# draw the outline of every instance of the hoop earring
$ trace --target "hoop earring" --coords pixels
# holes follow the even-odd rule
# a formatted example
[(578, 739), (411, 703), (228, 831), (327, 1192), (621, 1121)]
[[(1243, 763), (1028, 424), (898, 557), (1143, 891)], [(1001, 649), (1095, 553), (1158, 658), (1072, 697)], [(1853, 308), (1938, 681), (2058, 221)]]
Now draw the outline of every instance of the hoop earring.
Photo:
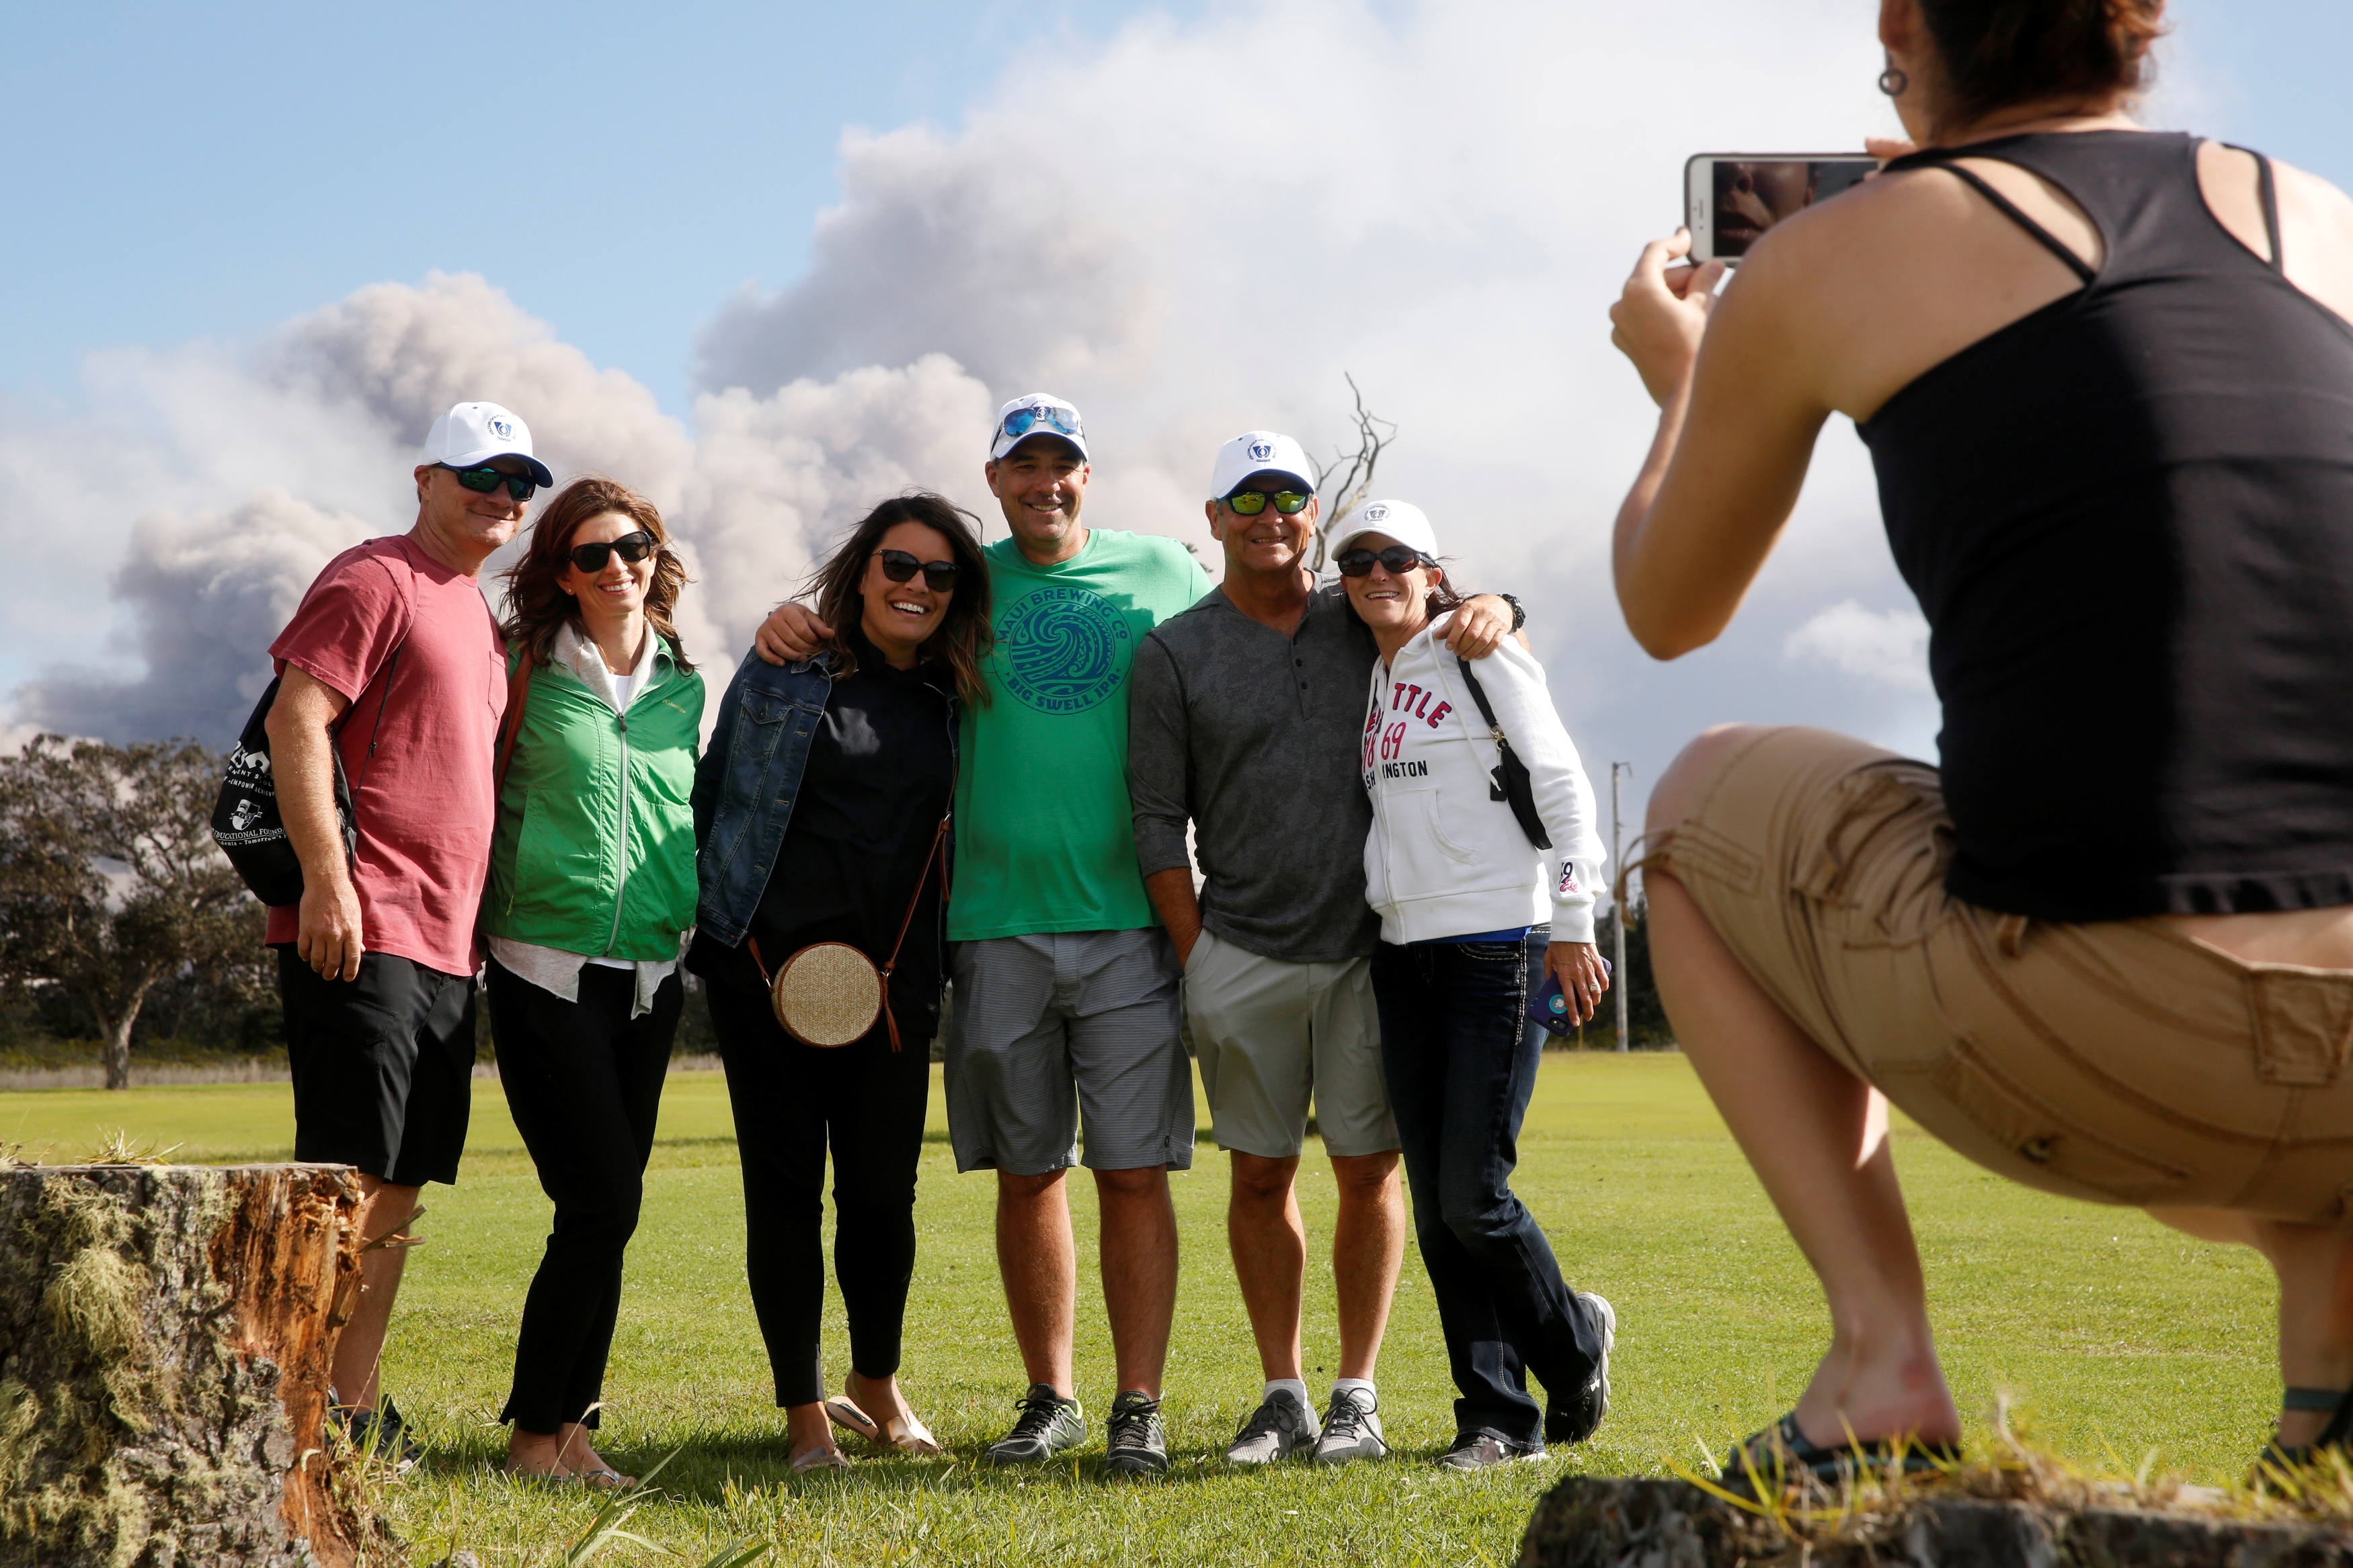
[(1900, 97), (1910, 86), (1908, 74), (1900, 68), (1891, 65), (1881, 73), (1877, 79), (1878, 89), (1883, 94), (1891, 98)]

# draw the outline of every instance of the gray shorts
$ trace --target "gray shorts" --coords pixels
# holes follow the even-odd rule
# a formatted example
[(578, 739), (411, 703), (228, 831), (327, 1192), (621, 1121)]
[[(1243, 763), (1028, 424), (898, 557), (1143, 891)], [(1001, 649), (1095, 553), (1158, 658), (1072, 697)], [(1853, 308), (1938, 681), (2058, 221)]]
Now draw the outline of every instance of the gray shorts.
[(1367, 958), (1338, 963), (1293, 963), (1264, 957), (1204, 931), (1185, 966), (1185, 997), (1215, 1139), (1224, 1148), (1272, 1159), (1300, 1154), (1312, 1096), (1320, 1132), (1328, 1152), (1347, 1157), (1398, 1150), (1401, 1142), (1389, 1103)]
[(1195, 1133), (1191, 1068), (1183, 1042), (1177, 966), (1166, 932), (1157, 927), (1125, 931), (1050, 933), (979, 939), (953, 943), (954, 1003), (945, 1043), (944, 1081), (952, 1142), (960, 1172), (994, 1167), (1016, 1174), (1040, 1174), (1079, 1163), (1096, 1170), (1190, 1166)]

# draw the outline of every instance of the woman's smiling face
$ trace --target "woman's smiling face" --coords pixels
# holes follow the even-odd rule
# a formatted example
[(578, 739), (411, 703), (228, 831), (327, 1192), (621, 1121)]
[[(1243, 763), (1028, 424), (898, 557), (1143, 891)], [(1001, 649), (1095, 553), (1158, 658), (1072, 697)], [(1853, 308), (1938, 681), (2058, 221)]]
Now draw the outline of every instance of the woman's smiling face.
[[(635, 563), (624, 561), (618, 552), (608, 552), (602, 570), (586, 573), (567, 557), (556, 583), (562, 590), (575, 596), (586, 616), (607, 617), (642, 613), (656, 564), (656, 553), (650, 552)], [(606, 543), (639, 531), (643, 525), (625, 513), (608, 510), (581, 523), (565, 543), (567, 552), (585, 544)]]
[(860, 590), (864, 606), (860, 625), (869, 640), (895, 663), (900, 663), (937, 630), (954, 597), (954, 590), (941, 591), (930, 586), (926, 574), (919, 569), (904, 582), (892, 582), (884, 570), (883, 552), (902, 552), (923, 564), (956, 561), (949, 541), (938, 530), (919, 521), (900, 521), (885, 532), (869, 557)]
[[(1364, 576), (1341, 578), (1357, 616), (1377, 634), (1386, 630), (1416, 630), (1428, 620), (1427, 605), (1430, 587), (1443, 575), (1440, 568), (1419, 565), (1402, 573), (1393, 573), (1377, 558)], [(1366, 533), (1349, 541), (1348, 550), (1366, 550), (1376, 556), (1400, 542), (1386, 534)]]

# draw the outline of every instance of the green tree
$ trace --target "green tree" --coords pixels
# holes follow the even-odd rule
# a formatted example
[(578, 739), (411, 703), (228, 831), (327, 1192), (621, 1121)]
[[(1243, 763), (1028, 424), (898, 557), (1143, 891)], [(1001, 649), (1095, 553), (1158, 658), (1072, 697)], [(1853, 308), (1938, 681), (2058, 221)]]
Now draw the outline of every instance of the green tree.
[(129, 1087), (131, 1038), (142, 1007), (159, 984), (192, 974), (252, 972), (265, 917), (210, 837), (208, 817), (220, 776), (221, 759), (193, 740), (116, 746), (45, 733), (0, 763), (0, 981), (15, 986), (50, 984), (70, 995), (90, 1020), (103, 1046), (108, 1089)]

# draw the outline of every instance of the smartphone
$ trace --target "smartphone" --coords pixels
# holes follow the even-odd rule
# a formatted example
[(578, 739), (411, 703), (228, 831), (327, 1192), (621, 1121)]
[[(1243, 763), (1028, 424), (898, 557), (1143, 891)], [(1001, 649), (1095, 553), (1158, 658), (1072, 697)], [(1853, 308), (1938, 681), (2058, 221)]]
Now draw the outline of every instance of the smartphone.
[[(1577, 1026), (1569, 1017), (1569, 1006), (1557, 976), (1547, 973), (1543, 984), (1527, 1002), (1526, 1014), (1529, 1022), (1538, 1025), (1556, 1037), (1567, 1037)], [(1611, 971), (1610, 961), (1606, 957), (1601, 960), (1606, 977)]]
[(1691, 156), (1685, 166), (1685, 220), (1692, 233), (1691, 260), (1719, 260), (1735, 265), (1771, 225), (1857, 184), (1878, 170), (1879, 161), (1865, 153), (1715, 153)]

